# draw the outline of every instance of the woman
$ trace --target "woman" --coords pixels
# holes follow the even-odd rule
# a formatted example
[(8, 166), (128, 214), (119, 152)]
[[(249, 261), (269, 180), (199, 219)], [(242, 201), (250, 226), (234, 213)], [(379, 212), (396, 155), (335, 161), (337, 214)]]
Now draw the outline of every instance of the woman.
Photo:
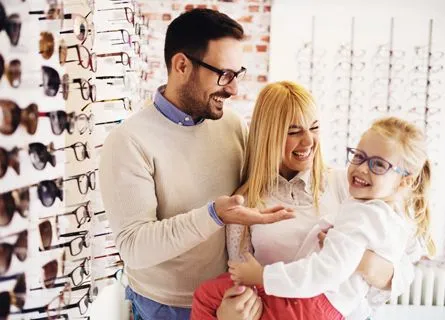
[[(227, 246), (230, 260), (239, 261), (243, 259), (242, 253), (246, 251), (254, 252), (255, 258), (263, 265), (280, 261), (289, 262), (303, 258), (312, 249), (313, 243), (304, 243), (309, 231), (319, 222), (321, 217), (328, 221), (334, 217), (341, 202), (348, 197), (346, 175), (343, 170), (326, 169), (322, 156), (319, 138), (320, 124), (314, 100), (308, 91), (295, 83), (285, 81), (270, 84), (261, 91), (254, 110), (250, 129), (243, 183), (238, 193), (246, 197), (246, 206), (261, 208), (279, 204), (293, 208), (296, 213), (296, 218), (267, 225), (255, 225), (248, 228), (238, 225), (228, 225), (227, 230)], [(411, 282), (413, 273), (412, 266), (408, 257), (398, 266), (394, 266), (394, 276), (392, 276), (392, 265), (367, 251), (358, 270), (370, 284), (382, 289), (392, 288), (393, 293), (398, 295)], [(226, 288), (234, 285), (226, 274), (222, 279), (210, 280), (196, 290), (192, 310), (192, 319), (214, 319), (216, 309)], [(348, 319), (364, 320), (370, 315), (370, 307), (368, 301), (363, 300), (361, 305)], [(389, 297), (390, 292), (375, 291), (371, 298), (376, 299), (375, 303), (380, 303)], [(317, 318), (316, 309), (312, 314)], [(293, 312), (289, 305), (289, 313)], [(264, 309), (267, 314), (267, 304)]]

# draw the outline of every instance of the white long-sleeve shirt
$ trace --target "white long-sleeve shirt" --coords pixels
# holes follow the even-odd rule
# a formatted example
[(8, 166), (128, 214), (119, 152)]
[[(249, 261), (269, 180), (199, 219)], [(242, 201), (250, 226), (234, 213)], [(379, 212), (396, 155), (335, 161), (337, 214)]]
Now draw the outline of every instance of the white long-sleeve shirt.
[(415, 229), (403, 214), (397, 213), (388, 205), (380, 200), (372, 200), (364, 202), (355, 200), (348, 200), (342, 204), (341, 208), (335, 219), (333, 228), (329, 230), (322, 250), (318, 253), (314, 252), (305, 258), (289, 263), (278, 262), (265, 267), (263, 277), (266, 294), (291, 298), (303, 298), (312, 297), (324, 293), (334, 307), (345, 316), (349, 314), (357, 307), (368, 292), (369, 286), (365, 280), (355, 272), (366, 249), (371, 249), (382, 257), (393, 263), (400, 261), (411, 237), (415, 233)]
[[(247, 251), (253, 252), (257, 260), (263, 265), (271, 264), (281, 261), (288, 263), (305, 257), (312, 248), (311, 243), (317, 245), (318, 240), (308, 241), (308, 233), (322, 220), (333, 221), (340, 208), (340, 203), (347, 199), (348, 193), (346, 175), (344, 170), (331, 170), (324, 177), (324, 190), (319, 201), (320, 208), (318, 213), (313, 203), (310, 187), (310, 177), (309, 172), (302, 172), (289, 181), (279, 176), (278, 189), (264, 200), (266, 206), (283, 205), (294, 208), (297, 214), (295, 218), (266, 225), (255, 225), (250, 228), (250, 234), (246, 242), (246, 246), (240, 251), (240, 241), (244, 226), (236, 225), (227, 225), (227, 247), (230, 261), (243, 261), (240, 252)], [(370, 304), (380, 304), (388, 299), (391, 295), (398, 296), (408, 287), (414, 276), (412, 262), (418, 260), (418, 254), (414, 252), (417, 248), (417, 241), (412, 238), (413, 245), (408, 247), (401, 261), (394, 262), (394, 274), (391, 286), (391, 291), (373, 290), (373, 295), (363, 299), (355, 311), (346, 318), (350, 320), (362, 320), (371, 314)]]

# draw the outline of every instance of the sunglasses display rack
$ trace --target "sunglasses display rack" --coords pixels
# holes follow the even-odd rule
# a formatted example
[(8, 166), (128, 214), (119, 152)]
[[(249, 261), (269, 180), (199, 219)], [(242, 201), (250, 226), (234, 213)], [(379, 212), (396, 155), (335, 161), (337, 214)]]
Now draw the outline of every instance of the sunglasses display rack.
[(122, 281), (123, 265), (116, 249), (100, 199), (97, 169), (101, 145), (111, 129), (125, 119), (138, 105), (142, 95), (138, 88), (141, 68), (140, 47), (144, 43), (141, 39), (147, 24), (134, 1), (43, 0), (26, 1), (0, 0), (0, 247), (0, 319), (77, 318), (87, 317), (92, 303), (102, 288), (114, 281)]

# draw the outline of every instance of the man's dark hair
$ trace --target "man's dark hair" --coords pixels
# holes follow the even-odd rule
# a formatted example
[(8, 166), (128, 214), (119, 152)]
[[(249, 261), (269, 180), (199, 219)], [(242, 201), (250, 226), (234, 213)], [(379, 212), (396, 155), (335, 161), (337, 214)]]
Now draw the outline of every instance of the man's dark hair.
[(240, 24), (225, 14), (211, 9), (193, 9), (182, 14), (172, 21), (168, 27), (165, 40), (164, 56), (168, 72), (171, 70), (171, 58), (180, 51), (200, 59), (204, 56), (207, 50), (209, 41), (227, 37), (231, 37), (240, 40), (244, 38), (244, 30)]

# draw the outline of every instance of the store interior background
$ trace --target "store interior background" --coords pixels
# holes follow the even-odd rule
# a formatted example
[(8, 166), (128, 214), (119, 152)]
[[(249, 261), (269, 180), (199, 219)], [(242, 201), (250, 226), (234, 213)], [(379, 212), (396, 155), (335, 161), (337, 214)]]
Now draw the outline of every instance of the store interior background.
[[(324, 154), (330, 165), (341, 167), (345, 165), (345, 146), (355, 144), (361, 132), (377, 117), (392, 114), (414, 121), (426, 130), (430, 157), (433, 163), (432, 232), (438, 248), (438, 255), (434, 261), (425, 261), (417, 270), (417, 277), (409, 291), (383, 308), (376, 318), (445, 319), (445, 266), (444, 262), (445, 212), (441, 184), (445, 175), (443, 143), (445, 115), (443, 109), (445, 86), (445, 2), (438, 0), (415, 1), (325, 0), (310, 1), (272, 0), (196, 1), (145, 0), (136, 1), (96, 0), (93, 9), (89, 0), (64, 0), (64, 12), (73, 16), (53, 20), (43, 19), (52, 5), (58, 8), (61, 1), (33, 0), (0, 0), (6, 14), (8, 26), (17, 26), (17, 14), (22, 25), (16, 45), (4, 30), (0, 32), (0, 51), (6, 67), (0, 82), (0, 103), (2, 107), (14, 102), (21, 110), (35, 102), (39, 112), (65, 111), (52, 119), (41, 113), (35, 134), (30, 134), (22, 124), (11, 134), (0, 133), (0, 147), (8, 151), (19, 147), (20, 175), (10, 166), (0, 181), (0, 208), (12, 203), (17, 207), (23, 207), (22, 215), (15, 212), (9, 222), (0, 220), (0, 242), (2, 250), (8, 245), (16, 245), (9, 266), (0, 266), (0, 292), (15, 291), (15, 295), (24, 299), (24, 305), (11, 305), (10, 319), (35, 319), (59, 313), (74, 318), (89, 316), (94, 319), (103, 318), (104, 312), (116, 319), (124, 319), (128, 307), (122, 299), (125, 278), (100, 197), (100, 183), (97, 172), (101, 146), (109, 132), (131, 114), (144, 107), (144, 103), (166, 79), (163, 51), (164, 37), (167, 26), (179, 14), (193, 7), (206, 7), (220, 10), (239, 21), (246, 32), (244, 64), (248, 72), (239, 89), (239, 95), (231, 99), (229, 106), (249, 122), (256, 96), (267, 82), (291, 79), (306, 86), (313, 92), (321, 111)], [(42, 143), (55, 158), (54, 166), (48, 163), (42, 171), (33, 167), (28, 151), (30, 143)], [(54, 39), (54, 53), (49, 57), (39, 54), (42, 32), (50, 32)], [(69, 86), (67, 99), (59, 92), (50, 92), (53, 85), (44, 77), (56, 78), (56, 72), (61, 83), (57, 91), (62, 91), (63, 78)], [(86, 20), (89, 31), (85, 40), (67, 32)], [(58, 189), (63, 190), (63, 201), (56, 197), (54, 204), (44, 203), (38, 198), (38, 191), (55, 196)], [(21, 84), (8, 82), (16, 65), (15, 59), (21, 62)], [(84, 45), (67, 49), (67, 62), (61, 66), (58, 47), (64, 43), (68, 46)], [(65, 116), (72, 128), (56, 135), (50, 127), (62, 125)], [(18, 196), (29, 190), (29, 203)], [(53, 68), (42, 76), (42, 66)], [(28, 313), (22, 315), (11, 314), (21, 309)], [(28, 14), (40, 10), (45, 13)]]

